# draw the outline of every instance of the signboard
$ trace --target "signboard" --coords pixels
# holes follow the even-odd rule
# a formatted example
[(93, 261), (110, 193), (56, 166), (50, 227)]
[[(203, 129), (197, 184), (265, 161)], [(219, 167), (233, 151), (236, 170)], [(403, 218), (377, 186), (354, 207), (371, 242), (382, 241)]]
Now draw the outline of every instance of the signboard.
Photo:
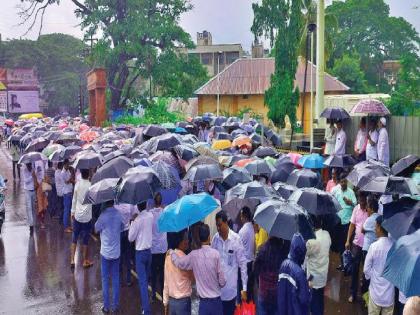
[(8, 108), (10, 113), (30, 113), (39, 112), (39, 91), (8, 91)]
[(7, 79), (7, 69), (3, 68), (0, 68), (0, 81), (4, 83)]
[(13, 87), (13, 88), (26, 87), (39, 87), (39, 83), (36, 75), (33, 69), (8, 69), (7, 72), (7, 81), (9, 88), (9, 89)]
[(5, 91), (0, 91), (0, 112), (7, 112), (7, 92)]

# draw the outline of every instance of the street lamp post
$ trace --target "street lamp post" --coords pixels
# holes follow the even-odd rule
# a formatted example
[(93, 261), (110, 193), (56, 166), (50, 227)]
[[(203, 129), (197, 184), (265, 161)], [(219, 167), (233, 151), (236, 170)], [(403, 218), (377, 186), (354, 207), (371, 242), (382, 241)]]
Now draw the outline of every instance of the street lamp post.
[(313, 45), (313, 38), (314, 32), (316, 28), (316, 24), (312, 23), (308, 25), (308, 31), (310, 34), (311, 41), (310, 56), (311, 67), (310, 70), (310, 150), (311, 154), (314, 146), (313, 123), (314, 116), (313, 113), (313, 50), (314, 52)]
[(223, 52), (222, 51), (218, 51), (217, 56), (217, 116), (219, 116), (220, 108), (220, 72), (220, 56), (221, 56)]
[(319, 116), (323, 108), (324, 102), (324, 69), (325, 67), (324, 50), (325, 20), (325, 0), (319, 0), (317, 10), (317, 36), (316, 67), (316, 78), (317, 76), (316, 85), (316, 97), (314, 115), (317, 123), (318, 122)]

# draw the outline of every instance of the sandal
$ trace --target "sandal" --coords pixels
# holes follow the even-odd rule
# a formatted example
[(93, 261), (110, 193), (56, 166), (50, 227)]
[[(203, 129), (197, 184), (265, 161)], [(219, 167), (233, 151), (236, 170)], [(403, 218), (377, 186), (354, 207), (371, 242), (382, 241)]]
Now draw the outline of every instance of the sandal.
[(83, 268), (88, 268), (92, 266), (93, 266), (93, 262), (89, 261), (84, 261), (83, 264)]

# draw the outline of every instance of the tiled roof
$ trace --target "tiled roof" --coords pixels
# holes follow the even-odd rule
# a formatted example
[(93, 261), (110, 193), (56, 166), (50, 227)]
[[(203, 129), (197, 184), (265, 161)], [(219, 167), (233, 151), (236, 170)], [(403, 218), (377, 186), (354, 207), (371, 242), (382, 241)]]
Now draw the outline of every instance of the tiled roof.
[[(254, 59), (238, 59), (221, 72), (210, 80), (196, 91), (195, 94), (200, 95), (216, 95), (218, 92), (218, 80), (221, 95), (242, 95), (247, 94), (251, 95), (260, 94), (264, 94), (265, 90), (269, 88), (271, 75), (274, 71), (274, 58), (256, 58)], [(325, 92), (344, 92), (349, 90), (349, 87), (337, 79), (325, 72)], [(295, 82), (298, 86), (300, 91), (303, 91), (305, 62), (300, 60), (298, 66)], [(312, 66), (313, 76), (313, 88), (315, 92), (316, 80), (316, 66), (309, 62), (307, 76), (307, 84), (306, 91), (310, 93), (310, 71)]]

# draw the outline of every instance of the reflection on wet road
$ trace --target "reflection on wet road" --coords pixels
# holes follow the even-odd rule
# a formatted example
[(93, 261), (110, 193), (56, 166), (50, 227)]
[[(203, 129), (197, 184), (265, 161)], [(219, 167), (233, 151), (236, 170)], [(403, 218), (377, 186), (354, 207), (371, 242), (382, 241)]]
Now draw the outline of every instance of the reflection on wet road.
[[(13, 182), (10, 159), (5, 155), (3, 147), (0, 151), (0, 174), (9, 179), (6, 201), (7, 212), (6, 219), (0, 241), (0, 314), (101, 314), (102, 301), (99, 252), (99, 241), (90, 239), (90, 249), (91, 257), (94, 262), (93, 267), (87, 270), (82, 269), (80, 259), (73, 273), (70, 268), (70, 249), (71, 235), (65, 234), (57, 220), (49, 220), (46, 230), (36, 229), (34, 235), (30, 237), (28, 228), (25, 223), (25, 207), (23, 194), (20, 181)], [(346, 299), (349, 295), (350, 279), (344, 277), (334, 269), (338, 262), (337, 255), (331, 255), (330, 273), (326, 293), (326, 315), (343, 314), (362, 315), (367, 313), (361, 303), (349, 304)], [(140, 302), (138, 286), (136, 284), (131, 287), (122, 287), (121, 294), (121, 314), (140, 314)], [(163, 314), (161, 302), (153, 302), (153, 314)]]

